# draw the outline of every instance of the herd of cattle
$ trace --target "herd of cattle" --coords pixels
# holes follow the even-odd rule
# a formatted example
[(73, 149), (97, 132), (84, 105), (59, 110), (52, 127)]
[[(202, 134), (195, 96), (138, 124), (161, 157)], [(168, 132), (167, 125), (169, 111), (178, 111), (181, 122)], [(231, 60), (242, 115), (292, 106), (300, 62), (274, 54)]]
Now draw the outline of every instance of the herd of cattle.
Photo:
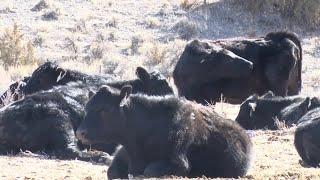
[[(295, 34), (286, 32), (274, 32), (260, 38), (210, 41), (206, 40), (193, 40), (187, 44), (175, 67), (173, 74), (174, 82), (178, 90), (178, 95), (174, 95), (172, 88), (164, 77), (158, 72), (148, 72), (142, 67), (136, 68), (136, 79), (120, 80), (111, 75), (90, 75), (75, 71), (61, 68), (55, 63), (47, 62), (37, 68), (31, 76), (12, 84), (0, 98), (0, 153), (17, 152), (22, 150), (41, 151), (52, 154), (61, 159), (74, 159), (98, 161), (105, 157), (105, 153), (114, 154), (114, 158), (108, 170), (108, 178), (127, 178), (129, 174), (136, 176), (158, 177), (168, 175), (195, 177), (203, 176), (212, 177), (238, 177), (246, 174), (250, 165), (252, 142), (245, 130), (264, 129), (278, 129), (276, 119), (283, 121), (287, 127), (297, 125), (294, 142), (296, 148), (303, 161), (308, 165), (316, 167), (320, 161), (320, 109), (320, 99), (316, 97), (308, 97), (298, 96), (301, 89), (302, 50), (300, 41)], [(239, 113), (235, 121), (220, 117), (208, 104), (221, 101), (221, 93), (228, 103), (241, 104)], [(99, 150), (94, 153), (83, 150), (89, 148)]]

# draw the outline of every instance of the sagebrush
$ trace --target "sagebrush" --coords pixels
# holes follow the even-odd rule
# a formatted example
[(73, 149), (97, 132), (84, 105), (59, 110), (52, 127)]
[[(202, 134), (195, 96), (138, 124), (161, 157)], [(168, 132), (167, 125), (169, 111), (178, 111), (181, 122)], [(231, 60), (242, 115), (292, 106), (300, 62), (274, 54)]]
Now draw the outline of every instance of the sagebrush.
[(19, 31), (19, 26), (15, 23), (12, 29), (6, 29), (4, 33), (0, 38), (0, 62), (4, 67), (6, 71), (11, 66), (12, 66), (16, 67), (20, 65), (33, 65), (37, 63), (38, 63), (38, 59), (35, 57), (34, 48), (31, 42), (24, 39), (23, 34)]
[(254, 13), (260, 13), (266, 11), (270, 11), (268, 10), (279, 12), (284, 18), (288, 20), (288, 22), (296, 23), (305, 27), (309, 29), (315, 29), (320, 27), (320, 0), (267, 0), (269, 1), (263, 0), (247, 0), (239, 1), (229, 0), (234, 3), (245, 8)]

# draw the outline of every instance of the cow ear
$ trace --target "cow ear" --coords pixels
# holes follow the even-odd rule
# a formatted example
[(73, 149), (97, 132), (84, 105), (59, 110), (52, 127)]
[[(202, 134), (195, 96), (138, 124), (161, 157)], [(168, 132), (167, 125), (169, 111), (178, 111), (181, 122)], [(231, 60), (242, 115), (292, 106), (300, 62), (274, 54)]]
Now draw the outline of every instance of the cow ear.
[(316, 97), (312, 97), (314, 98), (311, 98), (310, 103), (308, 107), (309, 110), (314, 109), (312, 108), (319, 107), (320, 105), (320, 99)]
[(275, 96), (273, 92), (272, 91), (268, 91), (268, 92), (261, 96), (261, 98), (270, 98)]
[(307, 110), (311, 105), (311, 101), (310, 97), (306, 97), (306, 99), (301, 103), (304, 104), (307, 106)]
[(146, 82), (150, 80), (150, 75), (145, 69), (141, 67), (137, 67), (136, 72), (137, 77), (144, 82)]
[(253, 102), (249, 103), (249, 105), (250, 109), (254, 112), (256, 108), (257, 104)]
[(59, 67), (58, 69), (57, 67), (57, 71), (59, 74), (56, 81), (57, 82), (61, 81), (65, 76), (67, 72), (67, 71)]
[(253, 101), (257, 101), (259, 99), (259, 95), (258, 94), (254, 94), (250, 96), (247, 100)]
[(251, 118), (252, 114), (256, 109), (257, 104), (254, 102), (252, 102), (248, 104), (250, 109), (250, 116)]
[(93, 91), (89, 90), (88, 96), (89, 96), (90, 99), (95, 93)]
[(121, 89), (120, 96), (121, 101), (120, 102), (120, 107), (122, 107), (128, 104), (128, 100), (130, 95), (132, 92), (132, 86), (130, 85), (125, 85), (127, 86), (123, 86)]

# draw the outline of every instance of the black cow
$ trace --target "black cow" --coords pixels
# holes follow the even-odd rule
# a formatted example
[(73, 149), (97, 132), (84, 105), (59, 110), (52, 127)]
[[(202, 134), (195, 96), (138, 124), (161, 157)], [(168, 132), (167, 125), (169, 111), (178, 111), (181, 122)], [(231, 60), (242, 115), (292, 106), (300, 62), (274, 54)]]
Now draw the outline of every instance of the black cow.
[[(245, 131), (234, 121), (222, 118), (210, 108), (173, 96), (149, 96), (138, 94), (131, 94), (131, 86), (126, 86), (122, 88), (120, 92), (108, 86), (103, 86), (89, 101), (86, 106), (86, 116), (77, 131), (77, 136), (83, 143), (114, 142), (122, 144), (125, 149), (122, 149), (116, 154), (121, 157), (115, 157), (116, 161), (111, 166), (108, 172), (108, 178), (120, 178), (127, 177), (128, 172), (134, 176), (140, 175), (144, 175), (148, 177), (158, 177), (166, 175), (172, 175), (194, 177), (199, 177), (203, 175), (210, 177), (237, 177), (245, 175), (248, 169), (250, 160), (251, 142)], [(129, 160), (126, 166), (126, 159)], [(125, 171), (125, 167), (129, 168)]]
[(300, 96), (284, 97), (277, 96), (271, 95), (269, 91), (264, 96), (260, 97), (256, 94), (251, 96), (241, 104), (239, 112), (236, 120), (243, 128), (248, 129), (278, 129), (277, 125), (275, 122), (276, 118), (281, 121), (284, 121), (287, 126), (291, 126), (297, 123), (300, 118), (312, 108), (316, 107), (316, 102), (312, 102), (317, 98), (301, 97)]
[(313, 167), (319, 167), (320, 159), (320, 109), (319, 107), (310, 111), (301, 118), (298, 123), (299, 123), (295, 132), (294, 144), (300, 156), (305, 163)]
[(133, 85), (134, 93), (139, 92), (152, 95), (163, 95), (173, 93), (172, 88), (168, 84), (166, 80), (159, 72), (155, 71), (148, 73), (145, 69), (141, 67), (137, 67), (136, 72), (138, 79), (130, 80), (115, 80), (115, 76), (103, 75), (90, 75), (76, 71), (62, 68), (56, 64), (51, 62), (47, 62), (41, 66), (34, 71), (31, 76), (29, 80), (23, 89), (25, 94), (30, 94), (42, 90), (46, 90), (50, 89), (55, 86), (63, 85), (69, 82), (73, 82), (80, 81), (85, 83), (89, 85), (92, 84), (106, 84), (116, 88), (121, 88), (124, 84), (128, 84)]
[[(215, 68), (208, 69), (196, 67), (197, 70), (192, 71), (187, 70), (195, 66), (185, 60), (191, 57), (195, 61), (201, 61), (202, 57), (199, 55), (184, 55), (181, 56), (174, 72), (175, 83), (181, 95), (199, 102), (210, 101), (220, 101), (222, 93), (227, 102), (239, 104), (254, 93), (261, 95), (265, 93), (269, 90), (280, 96), (295, 95), (299, 93), (301, 89), (302, 50), (300, 41), (296, 35), (288, 32), (275, 32), (267, 34), (265, 37), (255, 39), (223, 40), (211, 41), (210, 44), (222, 47), (230, 51), (239, 56), (244, 58), (253, 63), (253, 73), (249, 76), (243, 77), (239, 75), (238, 77), (223, 77), (227, 70), (222, 69), (219, 75), (213, 77), (209, 75), (205, 78), (195, 72), (205, 72), (215, 71)], [(187, 47), (184, 53), (188, 50), (188, 54), (192, 54), (195, 51)], [(186, 81), (185, 83), (184, 78), (192, 82)], [(190, 90), (197, 89), (194, 91)]]
[[(4, 151), (9, 151), (19, 149), (25, 149), (40, 150), (39, 147), (46, 147), (60, 151), (60, 145), (62, 146), (69, 147), (68, 143), (70, 139), (75, 142), (74, 133), (83, 117), (85, 112), (84, 107), (89, 98), (88, 94), (93, 91), (97, 91), (100, 86), (105, 83), (116, 88), (120, 86), (121, 87), (128, 84), (134, 87), (134, 92), (140, 92), (155, 95), (160, 95), (173, 93), (173, 91), (165, 79), (158, 73), (148, 73), (144, 68), (138, 67), (136, 73), (138, 77), (137, 79), (121, 81), (112, 81), (106, 82), (92, 81), (78, 82), (74, 84), (69, 84), (54, 87), (50, 90), (37, 92), (27, 96), (23, 99), (4, 108), (0, 113), (0, 124), (2, 128), (9, 132), (0, 142), (0, 146), (2, 146)], [(116, 144), (93, 144), (92, 148), (104, 151), (110, 154), (114, 151)], [(29, 137), (20, 141), (24, 143), (15, 143), (15, 133)], [(56, 141), (46, 141), (53, 136), (59, 136), (55, 134), (60, 131), (64, 136), (57, 138)], [(55, 124), (50, 126), (53, 130), (42, 135), (36, 133), (42, 133), (52, 122), (53, 120)], [(74, 132), (69, 131), (71, 123)], [(43, 142), (41, 137), (37, 138), (39, 136), (43, 136)], [(34, 110), (33, 114), (29, 111)], [(64, 127), (65, 123), (69, 126)], [(28, 130), (32, 128), (32, 132)], [(31, 145), (35, 143), (35, 147)], [(52, 110), (54, 113), (50, 114)]]
[(55, 86), (64, 85), (70, 82), (74, 82), (79, 81), (84, 82), (90, 84), (95, 84), (99, 83), (100, 84), (107, 83), (111, 80), (115, 80), (114, 76), (104, 75), (90, 75), (76, 71), (62, 68), (55, 63), (54, 62), (50, 62), (48, 61), (42, 65), (37, 68), (32, 74), (26, 85), (24, 86), (23, 91), (26, 94), (31, 94), (37, 92), (41, 90), (47, 90), (52, 88)]
[(220, 94), (212, 95), (212, 93), (216, 93), (209, 89), (201, 88), (205, 85), (210, 81), (215, 81), (219, 80), (223, 78), (235, 78), (244, 77), (248, 78), (251, 73), (253, 68), (252, 63), (243, 58), (236, 55), (232, 52), (214, 45), (210, 43), (205, 41), (193, 40), (186, 45), (185, 49), (175, 67), (173, 74), (174, 81), (179, 91), (179, 95), (184, 96), (188, 99), (195, 100), (202, 103), (206, 103), (211, 100), (206, 96), (220, 96)]
[(3, 154), (9, 152), (18, 152), (21, 150), (40, 151), (44, 151), (52, 155), (53, 152), (57, 158), (64, 159), (72, 159), (77, 158), (81, 160), (92, 160), (97, 161), (101, 158), (103, 154), (91, 154), (80, 151), (77, 147), (77, 140), (74, 133), (84, 116), (84, 109), (85, 99), (88, 99), (89, 90), (94, 90), (94, 88), (88, 88), (88, 86), (82, 83), (76, 83), (63, 86), (57, 87), (55, 91), (47, 91), (25, 96), (25, 98), (12, 103), (0, 110), (0, 153)]
[(11, 102), (16, 101), (24, 97), (23, 89), (30, 77), (24, 77), (23, 79), (18, 81), (14, 83), (9, 86), (8, 90), (5, 91), (0, 97), (0, 108), (11, 103)]
[(26, 77), (22, 80), (18, 81), (11, 85), (10, 85), (8, 90), (4, 92), (5, 93), (1, 96), (0, 103), (0, 108), (10, 103), (22, 99), (26, 95), (31, 94), (37, 92), (41, 90), (47, 90), (52, 88), (55, 86), (64, 85), (70, 82), (74, 82), (79, 81), (84, 82), (90, 84), (101, 84), (110, 82), (111, 80), (115, 80), (115, 76), (105, 75), (90, 75), (76, 71), (65, 69), (59, 66), (53, 62), (46, 62), (35, 70), (30, 77)]

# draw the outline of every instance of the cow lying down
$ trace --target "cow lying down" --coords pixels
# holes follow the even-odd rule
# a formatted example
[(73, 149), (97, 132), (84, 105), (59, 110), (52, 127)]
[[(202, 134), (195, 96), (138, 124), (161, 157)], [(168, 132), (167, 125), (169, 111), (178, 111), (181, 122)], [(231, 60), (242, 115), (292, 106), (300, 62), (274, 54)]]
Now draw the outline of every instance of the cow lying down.
[(310, 111), (306, 114), (299, 120), (295, 134), (294, 143), (297, 151), (302, 159), (306, 164), (311, 166), (314, 167), (319, 167), (320, 159), (320, 109), (319, 107)]
[(86, 106), (86, 116), (77, 131), (77, 137), (84, 143), (109, 143), (114, 142), (122, 144), (123, 148), (117, 154), (111, 166), (108, 171), (108, 178), (127, 178), (129, 173), (134, 176), (143, 175), (149, 177), (158, 177), (168, 175), (172, 175), (192, 177), (199, 177), (203, 176), (210, 177), (238, 177), (246, 174), (250, 163), (251, 142), (244, 129), (239, 126), (236, 122), (221, 117), (210, 108), (173, 96), (148, 96), (140, 94), (131, 94), (132, 86), (124, 86), (120, 91), (105, 85), (90, 99)]
[(310, 97), (294, 96), (288, 97), (274, 96), (272, 92), (268, 92), (262, 96), (254, 95), (251, 96), (245, 101), (241, 104), (240, 109), (238, 115), (235, 120), (245, 129), (278, 129), (277, 120), (280, 122), (283, 121), (285, 125), (290, 127), (294, 124), (297, 124), (298, 120), (310, 110), (316, 107), (320, 106), (319, 99), (315, 97), (311, 98)]
[(252, 94), (262, 95), (268, 91), (272, 91), (279, 96), (295, 95), (299, 94), (301, 87), (302, 50), (300, 40), (295, 34), (287, 32), (272, 32), (263, 37), (251, 39), (215, 40), (217, 41), (200, 40), (196, 39), (189, 42), (186, 46), (177, 63), (173, 72), (173, 77), (180, 96), (184, 96), (190, 100), (194, 100), (199, 103), (206, 104), (209, 102), (214, 102), (221, 101), (222, 94), (225, 101), (229, 103), (237, 104), (241, 103)]
[(16, 101), (24, 97), (23, 89), (30, 78), (31, 77), (25, 77), (21, 80), (19, 80), (10, 85), (8, 89), (0, 96), (0, 108), (11, 103), (12, 102)]
[(0, 107), (2, 107), (20, 99), (27, 95), (43, 90), (47, 90), (51, 89), (56, 86), (64, 85), (70, 82), (75, 82), (79, 81), (84, 82), (88, 84), (106, 84), (112, 80), (115, 80), (115, 77), (110, 75), (91, 75), (68, 69), (64, 69), (55, 63), (49, 61), (41, 65), (36, 69), (34, 71), (31, 76), (25, 78), (14, 83), (10, 85), (8, 90), (3, 93), (0, 98)]
[[(13, 152), (18, 152), (20, 149), (25, 150), (37, 151), (42, 150), (50, 154), (54, 153), (58, 158), (65, 159), (70, 159), (77, 158), (83, 160), (87, 160), (95, 157), (89, 156), (78, 150), (79, 145), (74, 133), (85, 116), (84, 106), (89, 99), (90, 92), (95, 92), (103, 84), (99, 83), (92, 83), (77, 81), (61, 86), (57, 86), (52, 89), (46, 91), (42, 91), (25, 96), (25, 98), (8, 105), (0, 110), (0, 153)], [(158, 73), (149, 73), (142, 68), (137, 68), (137, 74), (138, 78), (132, 80), (118, 81), (110, 81), (107, 84), (116, 88), (128, 84), (133, 86), (134, 92), (138, 92), (156, 95), (168, 94), (173, 92), (166, 80)], [(101, 143), (99, 144), (92, 144), (92, 147), (109, 153), (113, 153), (116, 144), (107, 144)]]

